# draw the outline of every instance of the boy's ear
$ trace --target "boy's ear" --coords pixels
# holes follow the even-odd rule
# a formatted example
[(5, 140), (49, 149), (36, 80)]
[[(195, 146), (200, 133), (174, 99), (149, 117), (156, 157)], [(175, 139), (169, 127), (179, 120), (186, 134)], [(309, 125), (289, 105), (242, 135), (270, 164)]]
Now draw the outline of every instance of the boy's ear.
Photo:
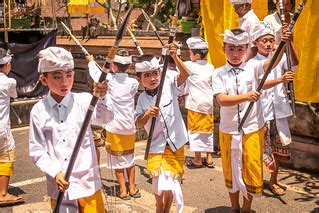
[(256, 43), (257, 45), (257, 43), (258, 42), (254, 41), (252, 42), (255, 47), (257, 47)]
[(39, 77), (41, 82), (44, 86), (48, 86), (47, 82), (47, 78), (42, 74), (41, 73), (40, 77)]

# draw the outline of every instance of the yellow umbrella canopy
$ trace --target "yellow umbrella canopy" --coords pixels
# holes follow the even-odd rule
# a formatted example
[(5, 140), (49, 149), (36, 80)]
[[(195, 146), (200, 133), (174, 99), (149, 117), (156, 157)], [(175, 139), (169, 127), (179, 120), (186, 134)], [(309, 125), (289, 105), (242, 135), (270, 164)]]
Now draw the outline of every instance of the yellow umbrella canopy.
[[(68, 4), (68, 12), (71, 14), (94, 14), (105, 13), (105, 9), (94, 0), (70, 0)], [(105, 2), (105, 0), (98, 0), (99, 3), (104, 4)]]

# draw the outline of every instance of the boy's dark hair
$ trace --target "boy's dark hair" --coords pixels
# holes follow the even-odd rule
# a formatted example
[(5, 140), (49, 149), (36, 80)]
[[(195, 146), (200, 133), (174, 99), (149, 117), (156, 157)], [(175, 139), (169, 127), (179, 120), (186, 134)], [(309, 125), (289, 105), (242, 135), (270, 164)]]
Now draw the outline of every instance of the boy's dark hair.
[[(124, 72), (129, 68), (130, 64), (123, 64), (115, 62), (113, 62), (117, 67), (120, 72)], [(130, 56), (130, 54), (127, 50), (123, 49), (119, 49), (121, 50), (118, 50), (117, 55), (120, 56)]]
[[(150, 54), (146, 54), (144, 55), (143, 55), (138, 58), (136, 63), (140, 63), (146, 61), (151, 61), (155, 56)], [(140, 72), (136, 72), (137, 77), (140, 78), (141, 78), (142, 73)]]
[(202, 59), (203, 59), (207, 56), (208, 52), (208, 49), (190, 49), (194, 55), (197, 54), (199, 54), (201, 58)]

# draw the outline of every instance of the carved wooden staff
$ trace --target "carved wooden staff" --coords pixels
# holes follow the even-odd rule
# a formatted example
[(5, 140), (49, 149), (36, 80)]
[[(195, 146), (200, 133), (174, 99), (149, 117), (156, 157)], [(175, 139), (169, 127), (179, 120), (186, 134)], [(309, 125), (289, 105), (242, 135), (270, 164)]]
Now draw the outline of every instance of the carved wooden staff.
[[(81, 50), (85, 55), (86, 56), (90, 56), (90, 54), (83, 46), (78, 40), (72, 33), (70, 29), (61, 21), (61, 23), (64, 29), (69, 36), (70, 36), (77, 46), (79, 46)], [(95, 65), (102, 71), (103, 70), (95, 60), (94, 61)]]
[[(275, 52), (269, 65), (263, 76), (263, 77), (256, 90), (258, 92), (260, 92), (269, 74), (272, 69), (275, 62), (280, 52), (284, 46), (285, 44), (285, 42), (281, 41)], [(307, 0), (303, 0), (300, 4), (289, 25), (289, 31), (292, 31), (293, 28), (306, 3)], [(238, 127), (238, 131), (241, 132), (243, 126), (253, 106), (254, 102), (250, 102), (248, 107)]]
[(149, 23), (151, 27), (153, 30), (153, 31), (160, 42), (163, 47), (164, 45), (164, 43), (157, 31), (156, 27), (155, 26), (151, 21), (150, 18), (147, 14), (142, 8), (141, 10), (145, 18)]
[[(291, 107), (294, 119), (295, 117), (296, 119), (296, 107), (295, 103), (294, 88), (293, 81), (289, 81), (288, 84), (288, 88), (290, 92), (289, 94), (291, 102)], [(291, 64), (290, 49), (290, 48), (287, 46), (285, 51), (287, 60), (287, 67), (290, 72), (292, 68)], [(279, 0), (280, 15), (282, 24), (285, 22), (284, 6), (283, 1), (284, 0)]]
[[(166, 55), (165, 55), (163, 68), (161, 76), (160, 85), (159, 83), (158, 90), (155, 105), (157, 107), (159, 107), (162, 91), (166, 73), (168, 65), (168, 61), (169, 51), (166, 51)], [(170, 27), (170, 32), (168, 42), (168, 44), (172, 44), (175, 37), (177, 28), (178, 12), (179, 0), (177, 0), (176, 5), (175, 13), (172, 19), (172, 23)], [(155, 127), (156, 117), (153, 117), (152, 119), (149, 133), (146, 148), (144, 158), (146, 160), (148, 156), (151, 143), (154, 130)]]
[[(71, 156), (70, 161), (65, 174), (65, 180), (68, 181), (70, 177), (76, 158), (86, 131), (91, 119), (93, 112), (98, 100), (98, 95), (94, 93), (92, 98), (83, 122), (80, 132), (78, 136)], [(124, 35), (127, 24), (132, 10), (132, 8), (130, 8), (125, 19), (122, 24), (117, 33), (115, 43), (111, 49), (104, 64), (102, 72), (100, 76), (99, 81), (100, 82), (104, 81), (108, 72), (110, 68), (110, 66), (116, 54), (118, 47), (118, 46)], [(60, 191), (58, 195), (56, 203), (53, 211), (54, 213), (58, 213), (61, 204), (63, 199), (64, 194), (65, 193)]]

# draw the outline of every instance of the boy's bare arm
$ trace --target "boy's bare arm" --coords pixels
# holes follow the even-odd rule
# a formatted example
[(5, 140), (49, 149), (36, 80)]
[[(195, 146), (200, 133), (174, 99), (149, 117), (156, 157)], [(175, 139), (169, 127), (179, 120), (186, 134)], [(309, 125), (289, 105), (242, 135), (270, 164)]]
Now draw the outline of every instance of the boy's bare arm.
[(281, 77), (274, 80), (269, 80), (265, 81), (265, 83), (262, 89), (265, 90), (269, 89), (281, 83), (287, 83), (289, 81), (293, 81), (294, 77), (294, 73), (290, 71), (286, 72)]
[(297, 53), (293, 43), (293, 41), (292, 41), (288, 43), (288, 46), (290, 50), (291, 64), (293, 66), (297, 66), (299, 63), (299, 61)]
[(229, 95), (222, 93), (217, 94), (216, 97), (217, 100), (221, 106), (232, 106), (237, 105), (243, 102), (247, 101), (254, 102), (258, 100), (260, 95), (260, 93), (254, 90), (247, 93), (236, 95)]
[(137, 128), (141, 128), (146, 124), (149, 119), (149, 118), (158, 116), (159, 112), (159, 108), (154, 106), (150, 108), (144, 113), (144, 114), (137, 118), (137, 119), (135, 124)]
[(173, 44), (169, 44), (169, 51), (171, 56), (175, 62), (176, 65), (180, 72), (180, 74), (177, 79), (177, 82), (178, 86), (182, 85), (187, 79), (189, 76), (190, 71), (188, 69), (184, 63), (177, 55), (177, 50), (176, 45), (172, 43)]

